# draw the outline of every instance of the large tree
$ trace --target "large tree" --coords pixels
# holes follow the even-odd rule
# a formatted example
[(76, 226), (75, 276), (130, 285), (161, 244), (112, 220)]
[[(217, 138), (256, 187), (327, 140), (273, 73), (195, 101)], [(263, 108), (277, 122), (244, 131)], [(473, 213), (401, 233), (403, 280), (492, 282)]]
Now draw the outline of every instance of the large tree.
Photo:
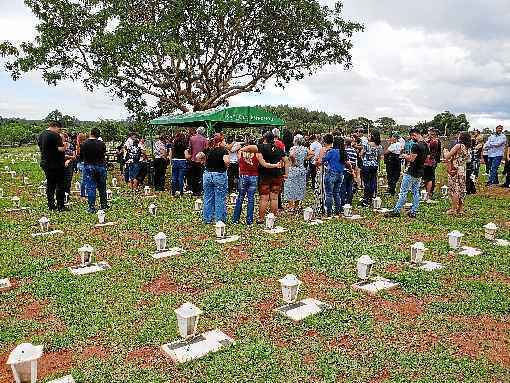
[(270, 79), (283, 88), (292, 79), (299, 80), (327, 64), (341, 64), (347, 69), (351, 66), (352, 34), (363, 29), (360, 24), (342, 19), (342, 2), (338, 2), (332, 7), (322, 6), (318, 0), (33, 0), (24, 1), (38, 19), (36, 40), (16, 46), (9, 42), (0, 43), (0, 53), (9, 58), (6, 68), (16, 80), (23, 74), (33, 70), (41, 71), (47, 83), (55, 84), (64, 79), (81, 80), (90, 91), (99, 86), (106, 87), (123, 100), (131, 111), (138, 113), (147, 109), (151, 97), (157, 104), (157, 112), (203, 110), (227, 104), (230, 97), (245, 92), (260, 91)]

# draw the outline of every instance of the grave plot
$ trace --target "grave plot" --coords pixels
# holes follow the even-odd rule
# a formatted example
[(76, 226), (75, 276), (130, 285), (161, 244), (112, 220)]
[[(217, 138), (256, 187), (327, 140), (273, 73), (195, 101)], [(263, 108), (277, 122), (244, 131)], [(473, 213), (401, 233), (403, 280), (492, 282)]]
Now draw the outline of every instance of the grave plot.
[(10, 282), (9, 278), (2, 278), (4, 279), (0, 279), (0, 291), (5, 291), (9, 290), (12, 286), (11, 282)]
[(80, 276), (98, 272), (106, 270), (112, 267), (106, 262), (100, 262), (94, 263), (93, 260), (94, 254), (95, 252), (93, 247), (87, 244), (82, 247), (78, 249), (81, 259), (81, 264), (77, 266), (71, 267), (69, 269), (73, 275)]
[(49, 220), (47, 217), (43, 217), (39, 220), (40, 232), (34, 233), (30, 235), (34, 238), (39, 237), (41, 237), (50, 236), (58, 234), (63, 234), (63, 230), (50, 230)]
[(178, 256), (184, 254), (185, 250), (179, 247), (167, 248), (167, 237), (164, 233), (160, 232), (154, 238), (156, 245), (156, 252), (153, 253), (152, 257), (155, 259), (160, 259), (170, 257)]
[(227, 236), (226, 233), (226, 226), (224, 222), (218, 221), (215, 225), (215, 230), (216, 238), (215, 242), (220, 244), (224, 244), (238, 241), (241, 237), (237, 235)]
[(411, 246), (411, 255), (410, 260), (411, 266), (421, 270), (428, 271), (433, 271), (438, 270), (443, 268), (443, 265), (439, 263), (424, 260), (424, 254), (427, 249), (422, 242), (417, 242)]
[(395, 288), (399, 286), (398, 283), (382, 277), (378, 277), (372, 278), (370, 276), (374, 263), (374, 262), (368, 255), (363, 255), (358, 259), (357, 264), (357, 275), (360, 281), (350, 286), (354, 289), (359, 290), (371, 294), (376, 294), (381, 291)]

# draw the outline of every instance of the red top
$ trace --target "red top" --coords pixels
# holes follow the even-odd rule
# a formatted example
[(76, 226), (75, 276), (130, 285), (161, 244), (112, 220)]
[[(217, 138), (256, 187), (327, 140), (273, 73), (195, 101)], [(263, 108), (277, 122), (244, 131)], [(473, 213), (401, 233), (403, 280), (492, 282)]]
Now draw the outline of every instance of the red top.
[(284, 152), (285, 152), (285, 144), (280, 140), (276, 138), (275, 138), (274, 142), (275, 146)]
[(239, 162), (239, 175), (241, 176), (245, 175), (246, 176), (258, 176), (259, 174), (258, 170), (259, 164), (256, 154), (251, 153), (243, 152), (240, 157)]

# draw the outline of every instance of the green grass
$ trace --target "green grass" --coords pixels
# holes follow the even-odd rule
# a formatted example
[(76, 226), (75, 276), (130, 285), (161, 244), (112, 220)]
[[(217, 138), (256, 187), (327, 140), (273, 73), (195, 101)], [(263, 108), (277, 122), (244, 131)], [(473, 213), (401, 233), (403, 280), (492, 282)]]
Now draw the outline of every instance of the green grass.
[[(9, 277), (16, 283), (15, 289), (0, 293), (0, 358), (4, 358), (21, 341), (45, 345), (45, 353), (71, 352), (72, 359), (41, 378), (42, 383), (71, 372), (78, 382), (280, 382), (325, 381), (366, 382), (370, 381), (407, 382), (485, 382), (510, 381), (510, 350), (507, 343), (492, 343), (499, 338), (508, 339), (510, 304), (510, 250), (493, 246), (483, 238), (482, 226), (491, 220), (499, 226), (498, 238), (510, 239), (509, 209), (510, 195), (500, 192), (490, 195), (485, 191), (467, 199), (467, 216), (460, 218), (446, 216), (447, 201), (419, 207), (419, 219), (385, 219), (367, 210), (359, 210), (366, 219), (359, 222), (333, 220), (316, 227), (305, 226), (300, 218), (280, 217), (278, 223), (290, 230), (284, 235), (268, 236), (258, 227), (228, 226), (229, 233), (242, 235), (240, 242), (222, 246), (213, 242), (214, 227), (203, 225), (190, 197), (175, 199), (164, 193), (157, 197), (158, 216), (150, 216), (146, 207), (155, 200), (141, 198), (123, 188), (107, 213), (108, 221), (119, 221), (117, 226), (95, 230), (96, 216), (86, 214), (84, 203), (74, 199), (71, 212), (63, 214), (46, 213), (44, 198), (35, 195), (43, 176), (37, 165), (28, 160), (12, 165), (6, 155), (30, 155), (33, 147), (0, 151), (0, 172), (6, 164), (18, 173), (18, 180), (0, 173), (0, 185), (8, 197), (17, 194), (31, 211), (14, 215), (2, 212), (10, 206), (10, 199), (0, 199), (0, 224), (2, 239), (0, 249), (0, 278)], [(179, 339), (174, 309), (189, 300), (205, 311), (199, 322), (199, 332), (220, 328), (236, 339), (236, 345), (196, 361), (176, 366), (159, 351), (161, 344)], [(300, 295), (330, 302), (332, 309), (296, 325), (273, 311), (281, 302), (278, 279), (290, 272), (304, 280)], [(371, 298), (349, 288), (356, 280), (356, 258), (366, 253), (376, 261), (374, 273), (400, 282), (400, 289)], [(73, 277), (66, 268), (79, 262), (77, 249), (87, 242), (95, 247), (98, 259), (110, 262), (111, 270), (83, 277)], [(430, 274), (407, 267), (409, 246), (420, 239), (429, 248), (425, 258), (445, 264), (445, 269)], [(476, 352), (468, 353), (451, 338), (457, 333), (487, 329), (473, 325), (481, 318), (491, 323), (493, 336), (478, 342)], [(153, 237), (159, 230), (167, 233), (169, 246), (183, 246), (188, 253), (178, 258), (155, 260), (150, 257), (155, 248)], [(454, 228), (464, 233), (463, 243), (482, 249), (484, 254), (473, 259), (450, 253), (445, 235)], [(31, 238), (40, 217), (47, 214), (54, 226), (65, 231), (65, 235), (46, 238)], [(173, 287), (161, 294), (152, 294), (146, 286), (163, 276)], [(106, 356), (85, 358), (82, 351), (93, 344), (107, 350)], [(142, 361), (127, 357), (130, 353), (144, 349), (153, 351)], [(26, 307), (36, 302), (41, 306), (34, 316), (26, 315)], [(422, 308), (415, 314), (405, 315), (410, 301)], [(24, 175), (31, 177), (31, 187), (20, 187)], [(0, 382), (8, 378), (9, 370), (0, 368)], [(395, 200), (383, 197), (384, 206), (391, 206)]]

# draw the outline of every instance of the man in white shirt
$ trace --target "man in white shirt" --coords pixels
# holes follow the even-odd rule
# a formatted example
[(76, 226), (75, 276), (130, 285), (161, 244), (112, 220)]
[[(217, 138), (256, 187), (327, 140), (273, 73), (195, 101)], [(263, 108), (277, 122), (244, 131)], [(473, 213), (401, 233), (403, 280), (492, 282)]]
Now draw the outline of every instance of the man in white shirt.
[(403, 150), (403, 146), (400, 141), (400, 136), (397, 132), (393, 132), (389, 140), (390, 144), (385, 151), (384, 160), (386, 165), (386, 169), (388, 182), (388, 186), (387, 193), (393, 196), (396, 192), (396, 186), (401, 174), (401, 168), (402, 164), (401, 161), (400, 156)]
[(485, 145), (487, 149), (488, 159), (490, 171), (489, 178), (487, 185), (490, 186), (495, 185), (499, 185), (498, 174), (498, 170), (504, 154), (506, 149), (507, 141), (505, 134), (503, 134), (503, 127), (504, 126), (500, 125), (496, 127), (495, 133), (490, 136), (487, 141)]
[(317, 135), (312, 135), (311, 138), (312, 141), (310, 145), (309, 149), (314, 152), (314, 156), (313, 157), (310, 161), (307, 175), (308, 179), (311, 179), (312, 186), (312, 190), (315, 190), (317, 170), (316, 162), (319, 157), (320, 152), (322, 148), (322, 146)]

